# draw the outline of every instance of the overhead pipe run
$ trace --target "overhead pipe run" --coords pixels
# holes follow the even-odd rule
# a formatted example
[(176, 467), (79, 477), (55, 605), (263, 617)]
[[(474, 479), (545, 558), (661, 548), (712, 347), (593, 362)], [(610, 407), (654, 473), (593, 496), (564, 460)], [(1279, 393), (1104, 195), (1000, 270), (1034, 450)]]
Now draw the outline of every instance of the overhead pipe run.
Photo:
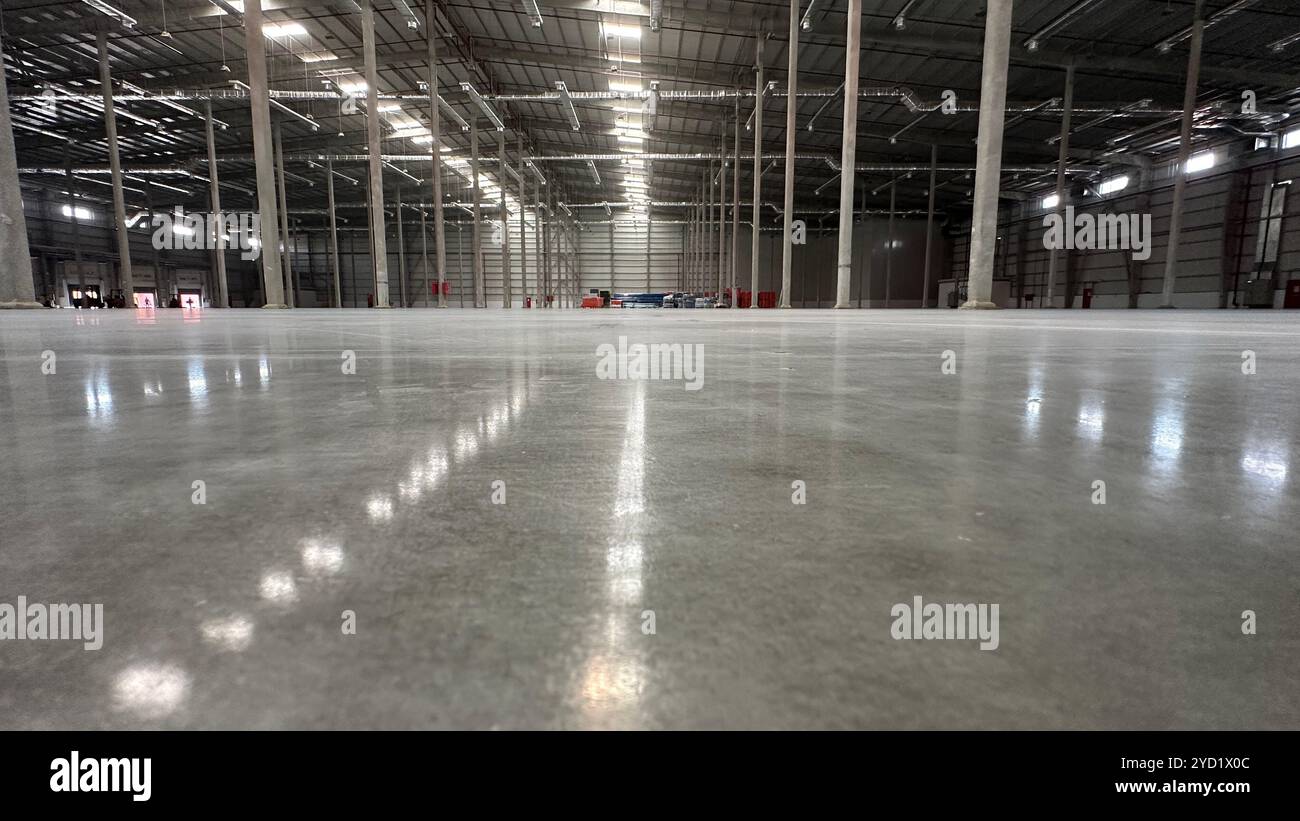
[[(1202, 32), (1211, 28), (1238, 13), (1258, 4), (1261, 0), (1239, 0), (1217, 12), (1204, 21), (1201, 27)], [(1168, 53), (1174, 46), (1192, 37), (1194, 26), (1188, 26), (1176, 34), (1169, 37), (1157, 44), (1156, 49), (1162, 54)]]
[[(700, 161), (718, 161), (722, 156), (716, 152), (674, 153), (660, 152), (627, 152), (625, 153), (530, 156), (524, 158), (525, 163), (560, 162), (621, 162), (627, 160), (656, 160), (685, 162)], [(922, 163), (859, 163), (854, 166), (856, 171), (867, 173), (898, 173), (928, 171), (930, 165)], [(328, 159), (338, 163), (364, 163), (369, 161), (369, 154), (301, 154), (285, 155), (288, 161), (324, 163)], [(1009, 173), (1055, 173), (1057, 166), (1053, 163), (1005, 166), (1004, 170)], [(835, 171), (840, 171), (840, 164), (829, 153), (795, 153), (797, 161), (826, 163)], [(431, 163), (431, 156), (424, 154), (382, 154), (382, 161), (393, 163)], [(977, 167), (972, 164), (946, 164), (939, 167), (941, 171), (974, 171)], [(782, 162), (786, 156), (784, 152), (764, 152), (761, 157), (764, 162)], [(251, 162), (252, 158), (247, 155), (218, 156), (217, 162)], [(1091, 166), (1071, 166), (1068, 172), (1079, 174), (1097, 173), (1099, 168)], [(445, 165), (465, 168), (470, 163), (463, 159), (444, 160)], [(495, 157), (485, 156), (478, 159), (481, 164), (496, 164), (500, 160)], [(753, 160), (753, 152), (740, 152), (739, 160)], [(104, 173), (102, 169), (90, 168), (84, 173)], [(735, 159), (736, 155), (730, 154), (727, 159)]]
[(1082, 0), (1063, 13), (1052, 20), (1032, 34), (1022, 42), (1022, 47), (1031, 52), (1037, 51), (1050, 35), (1063, 28), (1089, 8), (1100, 5), (1106, 0)]
[[(565, 100), (598, 102), (682, 101), (750, 99), (760, 96), (756, 90), (668, 91), (657, 89), (641, 92), (588, 91), (544, 92), (531, 94), (485, 95), (477, 92), (470, 83), (462, 83), (467, 99), (475, 104), (522, 102), (563, 104)], [(223, 100), (247, 100), (250, 96), (246, 87), (226, 89), (179, 89), (113, 94), (114, 102), (151, 102)], [(932, 112), (944, 106), (944, 100), (924, 100), (913, 90), (904, 86), (863, 87), (857, 91), (857, 99), (898, 98), (911, 113)], [(1114, 114), (1121, 117), (1166, 116), (1181, 113), (1181, 109), (1153, 108), (1149, 106), (1123, 111), (1130, 103), (1102, 101), (1075, 105), (1075, 113)], [(28, 90), (16, 89), (10, 100), (42, 102), (55, 101), (103, 101), (99, 95), (58, 91), (52, 96)], [(293, 101), (340, 100), (338, 91), (305, 91), (281, 89), (267, 91), (273, 101)], [(827, 106), (843, 98), (841, 85), (834, 88), (797, 90), (795, 97), (826, 99), (826, 105), (813, 116), (814, 122)], [(1044, 107), (1042, 102), (1015, 102), (1004, 105), (1007, 114), (1035, 113), (1059, 113), (1059, 103)], [(381, 101), (429, 102), (427, 83), (421, 82), (419, 92), (379, 93), (376, 98)], [(949, 103), (949, 108), (962, 113), (979, 113), (978, 102)], [(779, 98), (791, 95), (769, 84), (761, 95)], [(314, 120), (291, 110), (285, 112), (311, 125), (319, 126)], [(449, 103), (439, 95), (439, 103), (445, 113), (455, 113)], [(468, 124), (455, 115), (463, 130), (468, 130)], [(137, 118), (148, 124), (159, 125), (148, 118)], [(1225, 107), (1223, 114), (1231, 114), (1231, 110)]]

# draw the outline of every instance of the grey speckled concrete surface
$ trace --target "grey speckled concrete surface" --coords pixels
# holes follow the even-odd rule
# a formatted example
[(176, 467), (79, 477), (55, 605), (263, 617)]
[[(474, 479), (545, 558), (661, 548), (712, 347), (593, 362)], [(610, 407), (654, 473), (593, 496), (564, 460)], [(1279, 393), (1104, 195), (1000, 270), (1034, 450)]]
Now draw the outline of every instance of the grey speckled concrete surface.
[[(1300, 728), (1300, 557), (1294, 456), (1300, 456), (1300, 319), (1279, 313), (1124, 312), (506, 311), (78, 312), (66, 310), (0, 315), (0, 602), (103, 602), (107, 633), (102, 651), (58, 641), (0, 641), (0, 726), (8, 728), (1272, 728)], [(971, 641), (894, 641), (890, 608), (919, 594), (927, 601), (999, 603), (1000, 648), (983, 652)], [(704, 344), (704, 389), (686, 392), (681, 382), (598, 381), (596, 347), (628, 341)], [(1258, 636), (1241, 635), (1241, 612), (1257, 611)], [(356, 611), (357, 635), (342, 635), (341, 611)], [(807, 482), (807, 505), (791, 504), (792, 481)], [(341, 351), (356, 351), (356, 375), (341, 374)], [(1243, 376), (1241, 352), (1255, 351), (1259, 373)], [(191, 504), (193, 481), (206, 482), (207, 505)], [(41, 374), (43, 350), (56, 352), (57, 373)], [(957, 374), (941, 373), (944, 350), (957, 353)], [(1107, 505), (1092, 504), (1095, 480), (1107, 482)], [(493, 481), (506, 482), (506, 505), (491, 503)], [(656, 635), (642, 634), (642, 611), (654, 610)]]

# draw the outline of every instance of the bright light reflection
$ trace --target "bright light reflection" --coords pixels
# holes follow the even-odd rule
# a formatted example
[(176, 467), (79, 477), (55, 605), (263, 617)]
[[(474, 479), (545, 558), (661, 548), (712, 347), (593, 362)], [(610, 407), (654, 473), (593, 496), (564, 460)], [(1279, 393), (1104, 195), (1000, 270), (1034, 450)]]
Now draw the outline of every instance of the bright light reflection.
[(192, 398), (197, 399), (205, 397), (207, 393), (207, 382), (201, 357), (194, 357), (189, 360), (187, 370), (189, 393)]
[(473, 432), (463, 427), (457, 429), (454, 448), (454, 458), (457, 463), (462, 463), (475, 453), (478, 449), (479, 445), (478, 439)]
[(297, 600), (298, 596), (296, 585), (293, 576), (290, 572), (282, 570), (268, 571), (262, 576), (259, 587), (259, 593), (263, 599), (276, 604), (292, 604)]
[(1184, 436), (1184, 425), (1181, 406), (1165, 403), (1157, 412), (1152, 421), (1150, 440), (1151, 453), (1162, 466), (1170, 466), (1178, 460), (1183, 446)]
[(1100, 404), (1091, 404), (1081, 408), (1078, 417), (1078, 425), (1079, 435), (1093, 442), (1100, 442), (1104, 434), (1105, 416), (1104, 410)]
[(145, 719), (160, 719), (176, 711), (186, 699), (190, 686), (190, 676), (176, 665), (145, 663), (132, 666), (121, 672), (114, 681), (113, 702), (115, 709), (131, 712)]
[(1252, 450), (1244, 452), (1240, 461), (1241, 470), (1254, 479), (1261, 480), (1275, 489), (1280, 487), (1286, 482), (1289, 471), (1289, 456), (1285, 451), (1281, 452), (1274, 450)]
[(86, 411), (96, 417), (104, 417), (111, 416), (113, 412), (113, 397), (106, 378), (102, 373), (95, 378), (94, 384), (88, 379), (85, 384)]
[(304, 540), (301, 546), (301, 555), (304, 568), (310, 575), (317, 576), (337, 574), (342, 568), (344, 563), (344, 553), (341, 547), (316, 539)]
[(240, 653), (251, 645), (255, 625), (249, 617), (237, 614), (226, 618), (209, 619), (200, 624), (200, 632), (205, 642), (213, 645), (222, 650)]
[(614, 511), (614, 516), (623, 516), (643, 512), (645, 508), (644, 490), (643, 486), (645, 453), (645, 408), (644, 383), (638, 382), (638, 388), (629, 411), (619, 472)]
[(392, 518), (394, 511), (394, 504), (392, 499), (387, 496), (376, 496), (367, 501), (366, 507), (369, 518), (373, 521), (386, 521)]

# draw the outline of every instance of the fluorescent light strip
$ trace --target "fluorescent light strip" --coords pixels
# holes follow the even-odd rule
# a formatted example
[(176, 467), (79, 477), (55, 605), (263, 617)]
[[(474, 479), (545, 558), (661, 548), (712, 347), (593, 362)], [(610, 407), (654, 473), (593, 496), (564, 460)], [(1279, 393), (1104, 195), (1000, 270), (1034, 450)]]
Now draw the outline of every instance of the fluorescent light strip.
[(565, 105), (566, 112), (569, 118), (572, 129), (575, 131), (581, 130), (581, 123), (577, 115), (576, 109), (564, 81), (555, 81), (555, 87), (559, 93), (560, 98)]
[(302, 24), (295, 22), (288, 22), (286, 23), (272, 23), (263, 25), (263, 33), (265, 37), (282, 38), (304, 37), (309, 33)]
[(602, 35), (607, 39), (620, 38), (637, 39), (641, 39), (641, 30), (639, 26), (632, 26), (619, 24), (601, 23)]
[(127, 28), (133, 28), (137, 22), (135, 18), (101, 0), (83, 0), (84, 4), (106, 15), (114, 18), (120, 21), (123, 26)]
[(495, 127), (497, 131), (505, 131), (505, 126), (501, 119), (490, 105), (479, 93), (470, 82), (462, 82), (460, 85), (461, 89), (466, 92), (489, 120)]
[(542, 28), (544, 21), (541, 14), (541, 11), (536, 0), (523, 0), (523, 4), (532, 24), (534, 28)]

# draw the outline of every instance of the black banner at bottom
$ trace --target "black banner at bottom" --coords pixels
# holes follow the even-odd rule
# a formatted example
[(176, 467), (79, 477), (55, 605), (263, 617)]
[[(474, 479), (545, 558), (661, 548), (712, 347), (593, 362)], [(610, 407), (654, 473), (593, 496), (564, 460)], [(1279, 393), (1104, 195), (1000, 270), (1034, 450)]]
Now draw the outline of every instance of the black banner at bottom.
[(1122, 732), (610, 733), (237, 732), (53, 732), (0, 734), (4, 805), (132, 812), (195, 807), (205, 809), (292, 807), (296, 810), (402, 806), (432, 798), (485, 800), (491, 807), (543, 805), (587, 793), (632, 790), (638, 807), (689, 797), (691, 804), (723, 802), (733, 808), (787, 796), (828, 808), (843, 800), (898, 799), (970, 806), (1070, 806), (1100, 803), (1150, 807), (1196, 801), (1206, 808), (1227, 809), (1260, 799), (1277, 803), (1292, 797), (1297, 758), (1294, 733)]

